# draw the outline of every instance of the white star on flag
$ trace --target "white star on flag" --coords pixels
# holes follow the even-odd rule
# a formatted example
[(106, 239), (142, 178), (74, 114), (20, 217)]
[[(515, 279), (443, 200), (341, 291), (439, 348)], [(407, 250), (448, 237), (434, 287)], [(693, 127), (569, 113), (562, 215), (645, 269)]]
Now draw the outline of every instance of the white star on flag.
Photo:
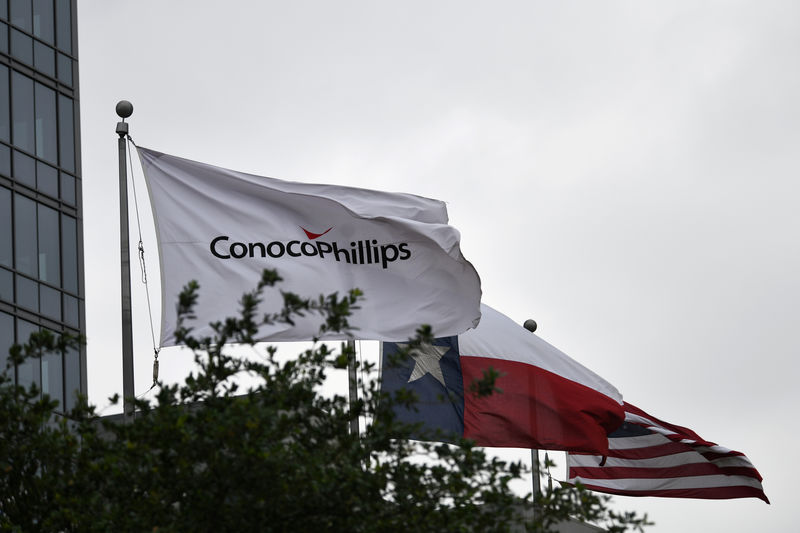
[[(408, 353), (415, 361), (414, 368), (408, 380), (409, 383), (418, 380), (427, 374), (431, 374), (438, 381), (446, 387), (440, 363), (439, 362), (442, 357), (450, 348), (446, 346), (438, 346), (427, 344), (422, 344), (418, 348), (414, 348)], [(406, 343), (398, 343), (398, 347), (402, 349), (407, 349), (410, 345)]]

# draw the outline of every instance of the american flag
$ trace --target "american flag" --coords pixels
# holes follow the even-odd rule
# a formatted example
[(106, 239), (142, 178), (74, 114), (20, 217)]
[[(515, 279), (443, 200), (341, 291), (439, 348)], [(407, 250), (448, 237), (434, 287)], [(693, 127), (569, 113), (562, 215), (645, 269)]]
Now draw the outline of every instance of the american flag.
[(632, 496), (652, 496), (709, 499), (724, 499), (754, 497), (769, 503), (761, 484), (762, 477), (745, 455), (705, 440), (689, 429), (661, 421), (629, 403), (624, 403), (625, 423), (609, 436), (609, 457), (587, 454), (567, 453), (568, 483), (579, 482), (589, 489), (607, 493)]

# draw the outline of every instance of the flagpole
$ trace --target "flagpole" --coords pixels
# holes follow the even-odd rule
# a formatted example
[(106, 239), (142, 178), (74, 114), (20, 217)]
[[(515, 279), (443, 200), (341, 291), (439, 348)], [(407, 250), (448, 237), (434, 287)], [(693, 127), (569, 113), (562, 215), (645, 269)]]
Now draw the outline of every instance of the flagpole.
[(349, 401), (351, 417), (350, 422), (350, 430), (351, 434), (358, 436), (360, 432), (359, 425), (359, 417), (353, 415), (358, 398), (357, 386), (356, 357), (355, 344), (354, 340), (348, 340), (347, 343), (350, 353), (348, 360)]
[[(541, 493), (540, 480), (540, 466), (539, 462), (538, 449), (531, 449), (532, 477), (532, 498), (535, 503), (537, 495)], [(531, 333), (533, 333), (537, 330), (537, 323), (532, 319), (527, 319), (522, 326)]]
[(128, 134), (128, 125), (124, 120), (132, 115), (133, 107), (130, 102), (123, 100), (116, 104), (116, 112), (122, 120), (116, 124), (116, 132), (119, 136), (118, 142), (119, 158), (120, 231), (121, 273), (122, 342), (123, 400), (125, 419), (131, 419), (134, 414), (134, 383), (132, 317), (130, 270), (129, 236), (127, 188), (127, 153), (126, 138)]

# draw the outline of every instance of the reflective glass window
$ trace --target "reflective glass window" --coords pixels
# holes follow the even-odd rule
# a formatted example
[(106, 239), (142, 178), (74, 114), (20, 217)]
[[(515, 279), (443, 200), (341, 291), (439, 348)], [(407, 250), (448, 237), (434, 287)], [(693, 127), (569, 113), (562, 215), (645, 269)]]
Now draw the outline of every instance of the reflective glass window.
[(0, 186), (0, 265), (12, 266), (13, 255), (12, 252), (12, 227), (11, 222), (12, 218), (11, 203), (11, 191)]
[(13, 316), (4, 312), (0, 312), (0, 372), (4, 371), (6, 367), (9, 349), (14, 343), (14, 320)]
[(59, 182), (59, 177), (57, 169), (41, 162), (37, 161), (36, 165), (37, 169), (37, 186), (38, 190), (55, 198), (58, 198)]
[(54, 44), (54, 13), (52, 0), (33, 0), (33, 14), (32, 18), (33, 34), (37, 37), (51, 44)]
[(60, 291), (51, 288), (45, 285), (40, 285), (39, 289), (40, 307), (41, 314), (51, 319), (61, 321), (61, 295)]
[(20, 306), (34, 312), (38, 312), (39, 298), (39, 284), (23, 276), (17, 275), (16, 278), (16, 303)]
[(34, 111), (33, 88), (33, 80), (13, 71), (12, 76), (11, 92), (12, 96), (12, 135), (13, 143), (21, 148), (34, 153)]
[(35, 187), (35, 160), (32, 158), (18, 151), (14, 151), (13, 159), (14, 167), (13, 175), (15, 180), (32, 188)]
[(11, 54), (12, 56), (29, 65), (33, 65), (33, 39), (25, 34), (13, 28), (11, 30)]
[(59, 411), (63, 409), (64, 402), (63, 397), (63, 378), (62, 353), (58, 352), (48, 353), (43, 355), (41, 361), (41, 379), (42, 393), (49, 395), (51, 399), (58, 401), (59, 405), (57, 408)]
[(4, 23), (0, 23), (0, 52), (8, 54), (8, 38), (9, 30), (8, 26)]
[(14, 302), (13, 291), (13, 274), (11, 271), (1, 268), (0, 269), (0, 300), (4, 300), (8, 302)]
[(9, 111), (10, 107), (9, 96), (9, 69), (5, 66), (0, 65), (0, 140), (8, 142), (10, 139), (10, 115)]
[(32, 15), (31, 4), (29, 0), (10, 0), (10, 22), (18, 27), (23, 29), (28, 32), (31, 32), (32, 28)]
[(69, 171), (75, 171), (75, 154), (73, 101), (69, 98), (63, 95), (59, 95), (59, 115), (58, 126), (61, 155), (60, 163), (63, 168)]
[(15, 255), (15, 264), (18, 271), (27, 274), (32, 277), (38, 277), (38, 257), (36, 228), (37, 220), (35, 202), (19, 194), (14, 194), (14, 233)]
[(63, 293), (63, 313), (64, 315), (63, 320), (69, 325), (78, 328), (79, 326), (79, 303), (77, 298)]
[(3, 144), (0, 144), (0, 174), (7, 176), (11, 176), (11, 151), (9, 147)]
[[(17, 367), (17, 383), (27, 388), (30, 384), (35, 383), (40, 386), (40, 358), (29, 358), (22, 364)], [(38, 326), (34, 324), (18, 318), (17, 323), (17, 344), (26, 344), (31, 334), (38, 331)]]
[(67, 56), (61, 53), (58, 53), (58, 58), (57, 62), (58, 70), (58, 79), (67, 86), (72, 86), (73, 82), (73, 71), (72, 60)]
[(63, 281), (62, 287), (66, 290), (78, 294), (78, 262), (77, 239), (77, 228), (76, 219), (67, 215), (61, 214), (62, 228), (62, 255)]
[(57, 44), (58, 48), (70, 54), (72, 50), (71, 12), (70, 0), (56, 0), (56, 4)]
[(76, 205), (75, 177), (62, 172), (60, 175), (61, 199), (66, 203), (70, 205)]
[(56, 102), (56, 91), (36, 82), (35, 87), (36, 154), (36, 155), (50, 162), (57, 163), (58, 146), (57, 141)]
[(52, 77), (55, 77), (55, 51), (45, 44), (35, 41), (33, 50), (34, 56), (34, 65), (36, 69), (45, 74)]
[(59, 212), (42, 204), (38, 204), (38, 251), (39, 279), (50, 283), (54, 285), (60, 285), (61, 281), (59, 260), (60, 250)]
[(8, 16), (8, 5), (7, 0), (0, 0), (0, 19), (7, 20)]
[(71, 410), (76, 404), (77, 396), (80, 392), (81, 385), (80, 376), (80, 354), (78, 350), (74, 348), (66, 349), (64, 356), (64, 378), (66, 394), (65, 399), (66, 410)]

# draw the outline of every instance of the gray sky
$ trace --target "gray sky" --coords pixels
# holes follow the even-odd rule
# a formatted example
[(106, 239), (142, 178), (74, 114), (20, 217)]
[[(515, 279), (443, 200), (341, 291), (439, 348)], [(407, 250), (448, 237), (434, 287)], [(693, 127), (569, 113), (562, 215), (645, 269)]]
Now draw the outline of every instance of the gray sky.
[[(447, 201), (451, 222), (462, 232), (462, 250), (481, 275), (485, 302), (520, 322), (531, 316), (539, 322), (541, 336), (613, 383), (626, 399), (661, 419), (691, 428), (705, 438), (747, 454), (763, 476), (771, 507), (756, 499), (721, 501), (617, 497), (616, 507), (648, 513), (658, 524), (649, 531), (793, 531), (797, 468), (789, 451), (796, 445), (798, 346), (794, 328), (800, 321), (800, 179), (800, 4), (793, 1), (674, 1), (669, 3), (592, 1), (446, 2), (252, 2), (79, 0), (79, 27), (86, 287), (90, 400), (99, 405), (121, 388), (115, 103), (122, 98), (134, 102), (130, 133), (140, 145), (195, 160), (272, 177), (415, 193)], [(144, 294), (134, 275), (137, 392), (148, 389), (152, 352)], [(164, 376), (177, 380), (187, 369), (186, 355), (165, 350), (161, 357)], [(142, 206), (151, 279), (158, 275), (150, 218)], [(556, 478), (563, 478), (563, 457), (557, 455)]]

